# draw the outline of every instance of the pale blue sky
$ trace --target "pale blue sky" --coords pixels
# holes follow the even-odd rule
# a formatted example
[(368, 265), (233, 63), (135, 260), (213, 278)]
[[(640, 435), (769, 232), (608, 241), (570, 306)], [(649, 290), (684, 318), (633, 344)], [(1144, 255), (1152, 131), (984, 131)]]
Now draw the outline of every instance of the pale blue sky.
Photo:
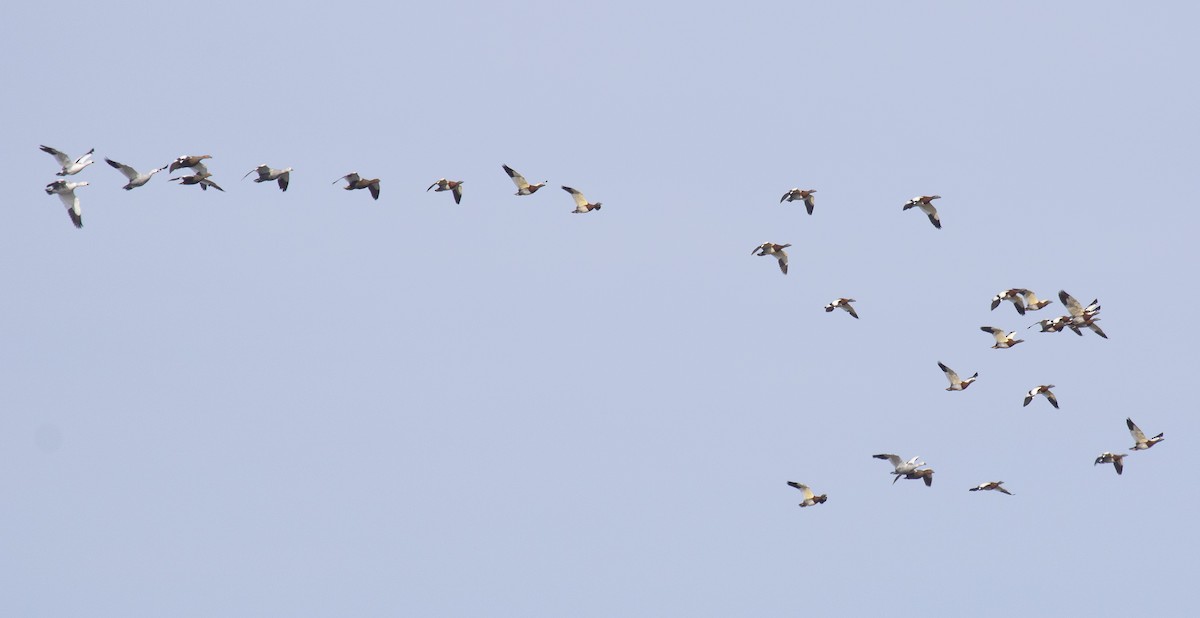
[[(1124, 615), (1146, 606), (1162, 617), (1194, 614), (1195, 554), (1200, 545), (1189, 476), (1198, 433), (1191, 373), (1197, 341), (1184, 309), (1196, 303), (1196, 110), (1197, 9), (1188, 3), (942, 2), (666, 4), (454, 3), (128, 4), (70, 2), (10, 7), (2, 25), (4, 113), (0, 352), (0, 616), (467, 616)], [(73, 229), (58, 199), (42, 192), (57, 168), (38, 144), (149, 168), (203, 152), (226, 194), (173, 185), (164, 173), (134, 192), (102, 161), (78, 175), (86, 228)], [(1101, 300), (1108, 339), (1024, 330), (1037, 319), (1062, 313), (1058, 300), (1039, 315), (987, 309), (992, 294), (1012, 286)], [(1090, 462), (1102, 451), (1128, 449), (1127, 415), (1168, 441), (1128, 459), (1124, 476)], [(892, 480), (874, 452), (920, 455), (938, 472), (933, 487)], [(239, 178), (261, 162), (295, 168), (288, 193)], [(330, 184), (351, 169), (383, 180), (380, 200)], [(789, 276), (749, 250), (765, 241), (793, 243)], [(938, 193), (944, 230), (901, 205), (921, 193)], [(968, 392), (947, 394), (937, 360), (981, 379)], [(1026, 344), (994, 351), (982, 324), (1022, 330)], [(818, 189), (815, 216), (777, 199), (795, 186)], [(1052, 382), (1063, 408), (1020, 404), (1025, 390)], [(463, 204), (423, 189), (440, 176), (466, 180)], [(518, 199), (501, 163), (551, 187)], [(804, 510), (785, 480), (805, 481), (830, 501)], [(561, 184), (577, 187), (605, 209), (579, 217)], [(861, 321), (821, 308), (837, 296), (856, 297)], [(1017, 495), (967, 493), (967, 488), (1000, 479)]]

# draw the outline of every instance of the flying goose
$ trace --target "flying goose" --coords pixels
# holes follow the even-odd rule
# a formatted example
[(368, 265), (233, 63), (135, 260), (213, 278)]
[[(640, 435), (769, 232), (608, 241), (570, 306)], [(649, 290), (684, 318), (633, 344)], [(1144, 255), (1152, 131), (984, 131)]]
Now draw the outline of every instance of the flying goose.
[(1060, 316), (1053, 319), (1044, 319), (1026, 328), (1032, 328), (1039, 325), (1042, 329), (1038, 332), (1060, 332), (1066, 328), (1070, 320), (1070, 316)]
[(243, 176), (244, 179), (253, 173), (257, 172), (258, 177), (254, 179), (254, 183), (259, 183), (272, 181), (276, 181), (281, 191), (287, 191), (290, 178), (290, 173), (294, 168), (275, 169), (270, 167), (264, 163), (253, 169)]
[(105, 161), (112, 167), (118, 170), (127, 178), (128, 182), (122, 189), (129, 190), (145, 185), (154, 174), (167, 169), (166, 166), (157, 168), (150, 170), (143, 174), (131, 167), (114, 161), (105, 157)]
[[(891, 474), (895, 475), (893, 484), (902, 477), (917, 470), (920, 467), (928, 464), (921, 462), (919, 456), (915, 456), (906, 462), (902, 461), (900, 457), (894, 454), (874, 454), (873, 458), (889, 461), (893, 465), (895, 469)], [(932, 483), (931, 479), (928, 483)]]
[(81, 171), (89, 165), (95, 162), (92, 158), (94, 148), (89, 150), (83, 155), (77, 159), (73, 159), (68, 155), (51, 147), (41, 145), (40, 150), (54, 156), (62, 169), (55, 175), (62, 176), (74, 175)]
[(1164, 440), (1164, 434), (1160, 433), (1152, 438), (1147, 439), (1142, 430), (1129, 418), (1127, 418), (1127, 426), (1131, 434), (1135, 441), (1135, 445), (1128, 450), (1145, 450)]
[(1003, 481), (993, 481), (991, 482), (982, 483), (979, 485), (968, 490), (971, 491), (984, 491), (995, 490), (1008, 495), (1014, 495), (1002, 486)]
[(1056, 387), (1053, 385), (1040, 385), (1028, 391), (1024, 399), (1023, 407), (1028, 406), (1036, 395), (1044, 395), (1046, 398), (1055, 409), (1060, 409), (1055, 395), (1049, 389)]
[(57, 194), (64, 205), (71, 220), (76, 228), (82, 228), (83, 224), (82, 219), (82, 214), (79, 200), (75, 193), (76, 188), (88, 186), (88, 181), (74, 182), (68, 182), (65, 180), (57, 180), (47, 185), (45, 190), (47, 194)]
[(752, 255), (763, 256), (775, 256), (782, 272), (785, 276), (788, 272), (788, 257), (784, 249), (791, 246), (790, 243), (781, 245), (769, 242), (766, 242), (752, 250)]
[(938, 366), (945, 374), (951, 385), (944, 390), (950, 391), (962, 391), (969, 387), (978, 377), (978, 372), (977, 372), (965, 380), (960, 379), (957, 373), (939, 361)]
[(380, 179), (364, 179), (356, 172), (352, 172), (332, 182), (333, 185), (345, 179), (348, 183), (343, 190), (369, 189), (373, 199), (378, 200), (380, 192)]
[(202, 161), (205, 159), (209, 159), (213, 156), (207, 155), (184, 155), (179, 157), (169, 165), (169, 171), (173, 172), (182, 168), (192, 168), (196, 174), (207, 174), (208, 170)]
[(427, 192), (436, 187), (435, 192), (452, 191), (455, 203), (460, 204), (462, 197), (462, 185), (464, 181), (453, 181), (442, 178), (433, 183), (427, 188)]
[(981, 326), (980, 331), (991, 333), (996, 342), (992, 347), (994, 349), (1005, 349), (1010, 348), (1025, 340), (1020, 339), (1015, 339), (1016, 331), (1005, 334), (1004, 330), (995, 327), (987, 326)]
[(1069, 312), (1069, 319), (1067, 326), (1078, 335), (1083, 336), (1080, 328), (1085, 326), (1106, 340), (1107, 336), (1095, 322), (1099, 320), (1097, 316), (1101, 308), (1097, 300), (1093, 300), (1088, 306), (1083, 306), (1077, 300), (1064, 290), (1059, 290), (1059, 299)]
[(849, 298), (838, 298), (825, 306), (825, 312), (833, 312), (836, 308), (840, 308), (848, 312), (853, 318), (858, 319), (859, 317), (851, 303), (856, 302), (855, 299)]
[(942, 226), (936, 208), (932, 205), (932, 200), (938, 199), (942, 196), (934, 195), (932, 196), (920, 196), (912, 198), (904, 206), (901, 210), (907, 210), (914, 207), (918, 208), (926, 214), (935, 228), (941, 229)]
[(807, 485), (792, 481), (787, 481), (788, 485), (797, 489), (803, 492), (804, 498), (803, 502), (799, 503), (799, 507), (808, 507), (823, 503), (827, 501), (827, 494), (815, 495)]
[(1054, 302), (1050, 300), (1040, 300), (1034, 292), (1030, 290), (1021, 288), (1015, 290), (1023, 296), (1025, 309), (1029, 311), (1036, 311)]
[(897, 477), (897, 479), (901, 478), (913, 480), (918, 479), (922, 479), (928, 488), (932, 486), (934, 470), (929, 468), (924, 469), (917, 469), (907, 472), (901, 477)]
[(1109, 452), (1104, 452), (1094, 460), (1094, 466), (1101, 463), (1112, 463), (1118, 475), (1123, 474), (1123, 460), (1128, 454), (1117, 454)]
[(562, 186), (561, 188), (571, 195), (576, 205), (576, 207), (573, 213), (578, 214), (588, 213), (592, 210), (597, 210), (601, 209), (602, 203), (590, 203), (580, 191), (570, 187)]
[(210, 186), (220, 191), (225, 192), (222, 188), (210, 179), (211, 174), (206, 172), (202, 173), (198, 172), (193, 175), (186, 175), (179, 177), (168, 179), (171, 181), (179, 181), (181, 185), (199, 185), (202, 190), (206, 190)]
[(1016, 288), (1012, 288), (1000, 292), (991, 300), (991, 310), (995, 310), (1003, 301), (1011, 301), (1019, 314), (1024, 315), (1026, 310), (1021, 292), (1023, 290)]
[(516, 186), (517, 190), (516, 195), (521, 196), (530, 195), (546, 185), (549, 181), (544, 181), (539, 183), (533, 184), (528, 183), (526, 179), (512, 168), (505, 164), (501, 166)]
[(814, 201), (812, 196), (817, 190), (802, 190), (798, 188), (792, 188), (780, 198), (780, 203), (786, 201), (791, 202), (799, 200), (803, 202), (809, 215), (812, 215), (814, 210)]

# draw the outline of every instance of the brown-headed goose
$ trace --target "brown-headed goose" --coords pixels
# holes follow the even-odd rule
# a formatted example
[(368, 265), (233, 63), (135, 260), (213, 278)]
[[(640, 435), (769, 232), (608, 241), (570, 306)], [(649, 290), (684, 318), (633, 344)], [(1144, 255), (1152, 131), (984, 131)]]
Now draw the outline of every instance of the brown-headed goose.
[(1095, 322), (1099, 320), (1098, 315), (1101, 307), (1096, 299), (1085, 307), (1064, 290), (1060, 290), (1059, 295), (1060, 300), (1069, 312), (1069, 319), (1067, 326), (1078, 335), (1083, 336), (1080, 327), (1087, 327), (1100, 336), (1107, 339), (1107, 335)]
[(169, 165), (169, 171), (173, 172), (182, 168), (191, 168), (197, 174), (207, 174), (208, 172), (203, 160), (212, 158), (212, 155), (184, 155), (179, 157)]
[(1005, 290), (994, 296), (991, 302), (991, 310), (995, 310), (1003, 301), (1011, 301), (1019, 314), (1024, 315), (1026, 310), (1021, 292), (1023, 290), (1016, 288)]
[(1141, 429), (1129, 418), (1127, 418), (1127, 426), (1132, 436), (1135, 441), (1135, 445), (1128, 450), (1145, 450), (1164, 440), (1164, 434), (1160, 433), (1152, 438), (1147, 438)]
[(993, 490), (998, 491), (1007, 495), (1014, 495), (1002, 486), (1003, 481), (994, 481), (983, 483), (968, 490), (970, 491), (989, 491)]
[(597, 210), (601, 209), (602, 203), (598, 202), (594, 203), (589, 202), (580, 191), (570, 187), (562, 186), (561, 188), (571, 195), (576, 205), (576, 207), (573, 213), (578, 214), (584, 214), (593, 210)]
[(802, 190), (798, 188), (792, 188), (780, 198), (780, 203), (787, 202), (799, 201), (803, 202), (809, 215), (812, 215), (814, 210), (814, 201), (812, 196), (817, 190)]
[(821, 504), (827, 501), (827, 494), (815, 495), (807, 485), (789, 480), (786, 484), (799, 490), (803, 493), (804, 499), (798, 506), (805, 507), (813, 506), (817, 504)]
[(181, 185), (199, 185), (203, 191), (210, 187), (214, 188), (220, 191), (225, 192), (222, 188), (210, 179), (211, 173), (197, 173), (193, 175), (187, 175), (169, 179), (171, 181), (179, 181)]
[(65, 176), (77, 174), (89, 165), (95, 162), (92, 158), (94, 148), (89, 151), (77, 159), (73, 159), (68, 155), (51, 147), (41, 145), (40, 150), (52, 155), (61, 166), (61, 171), (55, 174), (61, 176)]
[(784, 249), (791, 246), (790, 243), (781, 245), (776, 243), (766, 242), (752, 250), (752, 255), (763, 256), (774, 256), (777, 260), (780, 269), (785, 276), (788, 272), (788, 257)]
[(1027, 328), (1032, 328), (1039, 325), (1041, 328), (1039, 332), (1060, 332), (1066, 328), (1070, 320), (1070, 316), (1061, 316), (1054, 318), (1041, 320)]
[(1028, 391), (1024, 399), (1023, 407), (1028, 406), (1037, 395), (1043, 395), (1055, 409), (1059, 409), (1059, 405), (1055, 395), (1049, 390), (1055, 387), (1054, 385), (1040, 385)]
[(76, 228), (82, 228), (83, 225), (81, 208), (79, 200), (74, 191), (82, 186), (88, 186), (89, 183), (85, 181), (77, 182), (69, 182), (65, 180), (57, 180), (47, 185), (45, 189), (47, 194), (57, 194), (64, 205), (72, 222)]
[(141, 174), (135, 169), (127, 165), (119, 163), (105, 157), (105, 161), (112, 167), (120, 171), (128, 180), (127, 184), (122, 187), (125, 190), (130, 190), (145, 185), (153, 175), (167, 169), (165, 166), (153, 169)]
[(454, 181), (441, 178), (433, 183), (427, 188), (427, 192), (433, 188), (436, 192), (451, 191), (453, 195), (456, 204), (460, 204), (462, 197), (462, 185), (464, 181)]
[(915, 469), (904, 474), (902, 478), (912, 480), (920, 479), (923, 480), (927, 487), (931, 487), (933, 480), (934, 469), (926, 468), (924, 469)]
[(920, 196), (912, 198), (904, 206), (901, 210), (907, 210), (914, 207), (918, 208), (926, 214), (935, 228), (941, 229), (942, 225), (937, 210), (932, 204), (932, 200), (938, 199), (942, 196), (935, 195), (930, 196)]
[(530, 195), (546, 185), (549, 181), (545, 181), (531, 185), (523, 176), (505, 163), (502, 167), (518, 189), (515, 195), (520, 196)]
[(356, 172), (352, 172), (334, 181), (332, 185), (345, 179), (348, 185), (343, 188), (346, 190), (369, 189), (371, 195), (373, 199), (378, 200), (380, 192), (380, 181), (378, 178), (374, 179), (364, 179)]
[(290, 179), (290, 173), (294, 168), (274, 169), (264, 163), (259, 165), (243, 176), (243, 180), (250, 175), (257, 172), (258, 176), (253, 181), (257, 183), (276, 181), (281, 191), (286, 191), (288, 187)]
[(1118, 475), (1123, 474), (1123, 460), (1128, 454), (1119, 454), (1108, 452), (1104, 452), (1094, 460), (1094, 466), (1103, 463), (1112, 463)]
[(851, 303), (856, 302), (855, 299), (849, 298), (838, 298), (825, 306), (825, 312), (831, 312), (838, 308), (840, 308), (848, 312), (853, 318), (858, 319), (859, 317)]
[(1006, 334), (1004, 330), (995, 327), (987, 326), (981, 326), (980, 330), (991, 334), (994, 338), (996, 342), (992, 347), (994, 349), (1005, 349), (1010, 348), (1025, 340), (1015, 338), (1016, 332), (1014, 331)]
[(962, 391), (969, 387), (977, 378), (979, 374), (977, 372), (965, 380), (961, 379), (956, 372), (939, 361), (938, 366), (945, 374), (950, 384), (945, 390), (950, 391)]
[(1054, 301), (1048, 300), (1040, 300), (1032, 290), (1022, 288), (1017, 290), (1022, 296), (1024, 300), (1024, 306), (1027, 311), (1034, 311), (1039, 310), (1052, 303)]

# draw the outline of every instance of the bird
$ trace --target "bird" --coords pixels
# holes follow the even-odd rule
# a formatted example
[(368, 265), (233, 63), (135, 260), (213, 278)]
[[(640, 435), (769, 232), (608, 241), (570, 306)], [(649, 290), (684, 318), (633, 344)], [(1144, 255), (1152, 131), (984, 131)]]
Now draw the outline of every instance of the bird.
[(65, 176), (77, 174), (89, 165), (95, 162), (92, 158), (94, 148), (89, 150), (83, 155), (77, 159), (73, 159), (68, 155), (49, 146), (41, 145), (40, 150), (54, 156), (62, 169), (56, 175), (61, 176)]
[(206, 190), (210, 186), (220, 191), (225, 192), (222, 188), (210, 179), (211, 174), (197, 172), (196, 174), (183, 176), (169, 179), (171, 181), (179, 181), (181, 185), (199, 185), (202, 190)]
[(528, 183), (526, 179), (512, 168), (505, 164), (501, 166), (516, 186), (517, 190), (515, 195), (520, 196), (530, 195), (546, 185), (549, 181), (544, 181), (539, 183), (533, 184)]
[[(891, 474), (896, 475), (893, 481), (893, 484), (903, 476), (905, 476), (915, 471), (920, 467), (928, 464), (921, 462), (919, 456), (914, 456), (906, 462), (902, 461), (900, 457), (894, 454), (874, 454), (873, 458), (889, 461), (893, 465), (895, 469)], [(932, 483), (931, 479), (928, 483)]]
[(934, 194), (933, 196), (920, 196), (912, 198), (904, 206), (901, 210), (907, 210), (911, 208), (916, 207), (923, 211), (928, 217), (935, 228), (941, 229), (942, 226), (936, 208), (932, 205), (932, 200), (939, 199), (942, 197)]
[(105, 161), (112, 167), (118, 170), (127, 178), (128, 182), (122, 189), (129, 190), (145, 185), (154, 174), (166, 170), (166, 166), (153, 169), (144, 173), (140, 173), (130, 166), (119, 163), (105, 157)]
[(780, 198), (780, 203), (786, 201), (790, 202), (799, 200), (803, 202), (809, 215), (812, 215), (814, 210), (814, 201), (812, 196), (817, 190), (802, 190), (798, 188), (792, 188)]
[(995, 490), (1008, 495), (1014, 495), (1009, 491), (1003, 487), (1002, 488), (1003, 481), (993, 481), (989, 482), (983, 483), (975, 487), (969, 489), (969, 491), (981, 491)]
[(992, 347), (994, 349), (1005, 349), (1010, 348), (1025, 340), (1020, 339), (1015, 339), (1016, 331), (1005, 334), (1004, 330), (995, 327), (987, 326), (981, 326), (980, 330), (992, 334), (996, 342)]
[(901, 477), (897, 477), (897, 481), (900, 478), (916, 480), (914, 479), (922, 479), (928, 488), (932, 485), (934, 470), (932, 469), (926, 468), (924, 469), (917, 469), (907, 472)]
[(1038, 332), (1060, 332), (1066, 328), (1070, 318), (1069, 316), (1060, 316), (1053, 319), (1044, 319), (1026, 328), (1032, 328), (1039, 325), (1042, 329)]
[(1153, 437), (1148, 439), (1139, 427), (1129, 418), (1127, 418), (1127, 426), (1131, 434), (1135, 441), (1135, 445), (1128, 450), (1145, 450), (1164, 440), (1164, 434), (1160, 433)]
[(1099, 320), (1097, 316), (1101, 308), (1096, 298), (1085, 307), (1072, 296), (1064, 290), (1060, 290), (1058, 294), (1060, 300), (1067, 309), (1069, 315), (1065, 316), (1068, 320), (1066, 326), (1078, 335), (1083, 336), (1080, 327), (1087, 327), (1100, 336), (1107, 339), (1107, 335), (1095, 322)]
[(209, 159), (213, 156), (207, 155), (184, 155), (179, 157), (169, 165), (169, 171), (173, 172), (182, 168), (192, 168), (198, 174), (207, 174), (207, 169), (205, 165), (202, 161), (205, 159)]
[(560, 187), (571, 195), (576, 205), (576, 207), (573, 213), (578, 214), (582, 214), (601, 209), (602, 203), (592, 203), (587, 200), (581, 192), (573, 188), (566, 186)]
[(825, 306), (825, 312), (833, 312), (836, 308), (840, 308), (848, 312), (853, 318), (858, 319), (859, 317), (851, 303), (856, 302), (855, 299), (849, 298), (838, 298)]
[(784, 249), (791, 246), (791, 243), (782, 245), (769, 242), (766, 242), (752, 250), (752, 255), (765, 256), (770, 255), (776, 257), (780, 269), (785, 276), (788, 272), (788, 257)]
[(965, 380), (960, 379), (957, 373), (939, 361), (938, 366), (945, 374), (951, 385), (944, 390), (950, 391), (962, 391), (969, 387), (977, 378), (979, 374), (977, 372)]
[(1024, 299), (1024, 306), (1027, 311), (1036, 311), (1052, 303), (1054, 301), (1048, 300), (1040, 300), (1034, 292), (1027, 289), (1022, 288), (1016, 290)]
[(995, 310), (1001, 303), (1006, 300), (1012, 302), (1016, 310), (1019, 314), (1024, 315), (1026, 310), (1022, 295), (1021, 296), (1022, 289), (1014, 288), (1005, 290), (994, 296), (991, 302), (991, 310)]
[(65, 180), (57, 180), (47, 185), (45, 189), (47, 194), (57, 194), (64, 205), (71, 220), (76, 228), (83, 228), (81, 207), (78, 197), (75, 193), (76, 189), (90, 184), (86, 181), (76, 182), (69, 182)]
[(805, 507), (813, 506), (817, 504), (821, 504), (827, 501), (827, 494), (814, 495), (809, 486), (793, 481), (787, 481), (788, 485), (802, 491), (805, 499), (798, 506)]
[(1128, 454), (1117, 454), (1109, 452), (1104, 452), (1094, 460), (1094, 466), (1101, 463), (1112, 463), (1118, 475), (1123, 474), (1123, 460)]
[(333, 185), (345, 179), (348, 183), (344, 190), (369, 189), (373, 199), (378, 200), (380, 192), (380, 179), (364, 179), (356, 172), (352, 172), (332, 182)]
[(254, 179), (254, 183), (259, 183), (272, 181), (276, 181), (281, 191), (286, 191), (288, 187), (291, 172), (294, 168), (275, 169), (270, 167), (265, 163), (258, 166), (242, 177), (244, 179), (253, 173), (257, 172), (258, 177)]
[(1024, 399), (1023, 407), (1028, 406), (1032, 401), (1034, 397), (1040, 394), (1045, 396), (1046, 398), (1055, 409), (1060, 409), (1055, 395), (1049, 389), (1056, 387), (1052, 385), (1040, 385), (1028, 391)]
[(463, 181), (453, 181), (442, 178), (433, 183), (427, 188), (427, 192), (437, 186), (435, 192), (452, 191), (455, 203), (460, 204), (462, 197), (462, 187)]

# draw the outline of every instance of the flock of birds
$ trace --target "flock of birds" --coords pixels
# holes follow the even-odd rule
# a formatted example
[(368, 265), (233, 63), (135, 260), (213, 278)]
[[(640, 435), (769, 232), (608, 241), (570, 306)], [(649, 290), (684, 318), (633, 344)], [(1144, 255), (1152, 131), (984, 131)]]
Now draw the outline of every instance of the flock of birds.
[[(225, 192), (212, 178), (212, 174), (204, 162), (212, 155), (181, 155), (168, 165), (142, 172), (128, 165), (106, 158), (106, 162), (128, 179), (123, 189), (130, 190), (146, 185), (155, 174), (164, 171), (191, 170), (192, 174), (184, 174), (168, 180), (178, 182), (182, 185), (198, 185), (203, 191), (211, 188)], [(45, 193), (59, 196), (76, 228), (83, 228), (82, 211), (77, 189), (90, 185), (89, 181), (70, 182), (65, 177), (80, 173), (94, 162), (94, 148), (77, 158), (51, 147), (43, 145), (39, 149), (53, 156), (61, 168), (57, 175), (63, 178), (47, 184)], [(254, 183), (275, 182), (281, 191), (287, 191), (293, 167), (277, 169), (265, 164), (261, 164), (243, 175), (243, 179), (255, 173)], [(334, 180), (333, 184), (346, 181), (345, 190), (367, 189), (376, 201), (380, 196), (380, 179), (363, 177), (355, 171)], [(531, 195), (546, 185), (547, 181), (531, 184), (519, 173), (507, 165), (501, 167), (516, 186), (518, 196)], [(456, 204), (460, 204), (463, 196), (463, 181), (442, 178), (433, 182), (426, 191), (451, 192)], [(579, 190), (563, 185), (563, 190), (570, 194), (575, 204), (573, 213), (584, 214), (601, 208), (602, 204), (590, 202)]]
[[(106, 162), (126, 178), (125, 191), (146, 185), (158, 172), (188, 169), (192, 172), (168, 180), (197, 186), (224, 191), (214, 180), (204, 161), (212, 155), (185, 155), (177, 158), (168, 165), (142, 172), (132, 167), (107, 158)], [(43, 144), (41, 150), (54, 156), (61, 168), (57, 175), (64, 178), (46, 185), (46, 193), (60, 196), (74, 225), (82, 228), (82, 213), (76, 190), (88, 185), (88, 181), (68, 182), (64, 177), (76, 175), (93, 163), (94, 148), (77, 159)], [(1060, 291), (1057, 296), (1068, 313), (1051, 319), (1043, 319), (1029, 327), (1040, 326), (1040, 332), (1060, 332), (1067, 329), (1082, 337), (1082, 329), (1087, 329), (1107, 340), (1107, 335), (1098, 324), (1101, 307), (1097, 299), (1085, 306), (1065, 291)], [(919, 480), (932, 487), (934, 471), (918, 456), (905, 460), (896, 454), (884, 453), (872, 457), (888, 461), (893, 467), (893, 484), (901, 479)], [(1012, 288), (999, 292), (991, 301), (992, 311), (1005, 302), (1011, 302), (1019, 315), (1043, 309), (1053, 301), (1040, 299), (1033, 291), (1023, 288)], [(261, 164), (243, 175), (243, 180), (253, 174), (255, 183), (274, 182), (283, 192), (288, 189), (292, 168), (273, 168), (266, 164)], [(935, 228), (942, 229), (942, 222), (933, 201), (942, 198), (936, 194), (912, 197), (901, 210), (916, 208), (924, 213)], [(376, 201), (380, 195), (380, 180), (351, 172), (335, 180), (333, 184), (345, 181), (344, 190), (367, 189)], [(783, 275), (788, 273), (788, 244), (765, 242), (751, 251), (753, 255), (774, 257)], [(991, 326), (981, 326), (981, 330), (994, 338), (993, 349), (1008, 349), (1025, 341), (1012, 332)], [(501, 167), (516, 187), (518, 196), (531, 196), (549, 182), (529, 183), (523, 175), (507, 165)], [(1135, 442), (1130, 451), (1147, 450), (1163, 440), (1163, 433), (1148, 439), (1131, 418), (1126, 418), (1126, 425)], [(792, 188), (781, 197), (780, 203), (800, 201), (810, 216), (814, 211), (816, 190)], [(464, 181), (442, 178), (433, 182), (425, 191), (451, 192), (456, 205), (462, 202)], [(948, 391), (964, 391), (977, 380), (978, 372), (964, 379), (943, 363), (937, 362), (949, 382)], [(1023, 406), (1028, 406), (1037, 396), (1043, 396), (1056, 410), (1060, 406), (1050, 384), (1035, 386), (1025, 394)], [(576, 207), (572, 212), (581, 214), (601, 209), (602, 204), (590, 202), (579, 190), (566, 186), (561, 187), (572, 196)], [(826, 502), (827, 494), (816, 495), (805, 483), (787, 481), (788, 485), (801, 491), (804, 499), (798, 506), (807, 507)], [(1105, 451), (1094, 460), (1094, 464), (1111, 463), (1118, 474), (1122, 474), (1127, 454)], [(842, 309), (858, 320), (853, 298), (837, 298), (825, 306), (826, 312)], [(1001, 481), (988, 481), (973, 487), (968, 491), (996, 491), (1013, 496)]]

